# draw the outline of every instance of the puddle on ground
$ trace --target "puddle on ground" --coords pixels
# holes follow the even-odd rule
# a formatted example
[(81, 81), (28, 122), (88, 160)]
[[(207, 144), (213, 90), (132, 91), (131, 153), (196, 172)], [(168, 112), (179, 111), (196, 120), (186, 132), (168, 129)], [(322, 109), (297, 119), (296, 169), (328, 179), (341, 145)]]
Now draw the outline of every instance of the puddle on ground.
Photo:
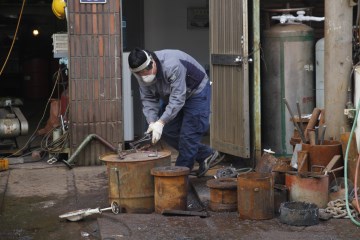
[[(14, 239), (19, 240), (37, 240), (60, 239), (100, 239), (99, 236), (97, 227), (96, 218), (91, 216), (78, 222), (69, 222), (65, 220), (59, 219), (59, 215), (69, 211), (68, 201), (55, 196), (56, 197), (38, 198), (40, 197), (22, 198), (16, 198), (6, 197), (0, 213), (0, 239), (5, 239), (10, 240)], [(82, 237), (80, 233), (88, 233), (86, 237)]]

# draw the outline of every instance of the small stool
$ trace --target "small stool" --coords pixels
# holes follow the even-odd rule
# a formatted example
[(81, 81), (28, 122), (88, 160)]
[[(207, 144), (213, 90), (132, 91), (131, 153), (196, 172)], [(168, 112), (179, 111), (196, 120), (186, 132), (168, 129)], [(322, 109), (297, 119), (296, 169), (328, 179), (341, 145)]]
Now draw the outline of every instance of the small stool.
[(163, 210), (186, 210), (187, 208), (188, 177), (188, 175), (190, 172), (189, 168), (185, 167), (175, 166), (167, 166), (165, 167), (157, 167), (152, 169), (150, 173), (154, 176), (155, 194), (154, 192), (155, 212), (158, 213), (162, 213)]
[(207, 185), (210, 189), (210, 201), (209, 206), (212, 211), (221, 212), (225, 211), (229, 212), (236, 211), (237, 209), (237, 179), (235, 178), (220, 178), (218, 179), (212, 179), (207, 181)]

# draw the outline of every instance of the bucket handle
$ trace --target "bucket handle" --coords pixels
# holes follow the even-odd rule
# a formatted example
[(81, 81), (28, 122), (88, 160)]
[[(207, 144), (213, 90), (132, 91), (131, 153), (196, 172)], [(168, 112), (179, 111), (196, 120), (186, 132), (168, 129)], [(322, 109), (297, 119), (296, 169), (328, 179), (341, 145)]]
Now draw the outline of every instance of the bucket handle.
[(315, 168), (320, 169), (320, 173), (323, 172), (324, 168), (325, 170), (325, 166), (319, 165), (312, 165), (311, 168), (311, 172), (314, 172), (314, 168), (317, 169)]
[(333, 168), (338, 161), (339, 161), (341, 157), (340, 155), (337, 155), (333, 156), (333, 157), (329, 163), (323, 170), (324, 175), (327, 175), (327, 173), (330, 173), (334, 171), (340, 170), (342, 170), (338, 168), (334, 169)]

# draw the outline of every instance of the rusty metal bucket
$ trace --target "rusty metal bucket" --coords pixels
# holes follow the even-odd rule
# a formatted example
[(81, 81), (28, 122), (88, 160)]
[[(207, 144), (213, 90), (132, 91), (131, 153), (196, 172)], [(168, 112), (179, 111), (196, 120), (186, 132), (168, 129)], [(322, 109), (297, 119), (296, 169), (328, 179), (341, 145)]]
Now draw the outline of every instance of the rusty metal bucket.
[(220, 178), (218, 179), (211, 179), (207, 181), (207, 185), (210, 190), (210, 201), (209, 206), (212, 211), (221, 212), (229, 212), (237, 210), (237, 178)]
[(155, 189), (155, 213), (162, 213), (163, 210), (186, 210), (187, 208), (188, 177), (190, 171), (188, 167), (172, 166), (167, 166), (163, 167), (156, 167), (151, 170), (151, 174), (154, 175)]
[(238, 185), (238, 210), (240, 219), (251, 219), (255, 220), (266, 219), (270, 219), (274, 217), (274, 184), (273, 175), (270, 173), (266, 173), (248, 172), (250, 173), (240, 174), (237, 179)]
[[(323, 167), (327, 166), (332, 159), (335, 155), (339, 155), (342, 156), (342, 146), (340, 142), (338, 141), (330, 141), (326, 140), (325, 139), (324, 144), (320, 145), (302, 144), (302, 149), (303, 151), (307, 151), (309, 155), (309, 169), (313, 169), (313, 171), (317, 172), (321, 172), (322, 168), (314, 169), (314, 168), (314, 166), (319, 166)], [(343, 160), (341, 156), (341, 160), (337, 162), (335, 166), (333, 166), (333, 168), (337, 168), (343, 166)], [(342, 177), (343, 175), (343, 171), (339, 171), (335, 173), (336, 178), (337, 177)], [(329, 181), (331, 182), (334, 178), (331, 174)]]
[(171, 165), (171, 152), (166, 150), (157, 152), (157, 154), (149, 154), (149, 152), (139, 152), (127, 154), (123, 160), (116, 154), (105, 154), (100, 156), (99, 159), (107, 164), (107, 171), (109, 179), (109, 204), (113, 201), (117, 202), (122, 212), (133, 213), (150, 213), (154, 211), (154, 178), (151, 174), (151, 169), (158, 167)]
[(310, 172), (298, 174), (297, 172), (287, 172), (285, 178), (286, 185), (289, 190), (289, 201), (293, 201), (302, 202), (312, 203), (316, 204), (320, 208), (324, 208), (327, 206), (329, 195), (328, 191), (329, 183), (329, 175), (320, 174), (316, 173), (308, 173)]

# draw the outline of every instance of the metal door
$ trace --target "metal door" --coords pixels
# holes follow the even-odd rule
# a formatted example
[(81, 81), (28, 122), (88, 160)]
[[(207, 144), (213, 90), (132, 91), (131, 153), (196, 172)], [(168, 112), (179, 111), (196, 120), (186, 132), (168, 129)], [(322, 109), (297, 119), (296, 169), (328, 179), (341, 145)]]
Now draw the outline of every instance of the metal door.
[(211, 146), (222, 152), (245, 158), (250, 158), (249, 94), (248, 69), (248, 41), (247, 0), (210, 0), (210, 53), (211, 61), (210, 78), (212, 82), (212, 105), (211, 128)]

